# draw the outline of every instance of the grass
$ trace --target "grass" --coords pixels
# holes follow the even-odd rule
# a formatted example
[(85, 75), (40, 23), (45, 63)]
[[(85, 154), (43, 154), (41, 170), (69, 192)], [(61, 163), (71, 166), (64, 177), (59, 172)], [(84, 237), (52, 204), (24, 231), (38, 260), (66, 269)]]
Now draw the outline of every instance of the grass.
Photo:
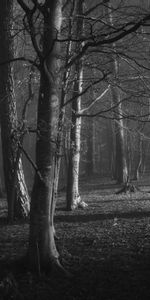
[[(44, 300), (50, 299), (79, 300), (102, 300), (149, 299), (150, 291), (150, 196), (147, 186), (142, 186), (140, 191), (132, 194), (115, 194), (119, 187), (111, 182), (105, 182), (101, 185), (93, 180), (87, 183), (82, 183), (81, 188), (82, 199), (88, 204), (88, 209), (69, 212), (65, 210), (65, 193), (59, 193), (55, 219), (55, 225), (59, 239), (57, 243), (62, 263), (66, 269), (72, 273), (74, 277), (66, 278), (52, 274), (48, 276), (44, 275), (39, 276), (32, 274), (26, 270), (16, 268), (16, 265), (9, 263), (22, 256), (26, 253), (28, 242), (28, 235), (29, 227), (28, 223), (22, 224), (7, 225), (1, 218), (0, 237), (0, 286), (1, 294), (0, 299), (22, 299), (27, 300), (31, 299)], [(5, 201), (1, 201), (1, 215), (3, 218), (6, 212)], [(8, 287), (4, 294), (4, 286), (6, 279)]]

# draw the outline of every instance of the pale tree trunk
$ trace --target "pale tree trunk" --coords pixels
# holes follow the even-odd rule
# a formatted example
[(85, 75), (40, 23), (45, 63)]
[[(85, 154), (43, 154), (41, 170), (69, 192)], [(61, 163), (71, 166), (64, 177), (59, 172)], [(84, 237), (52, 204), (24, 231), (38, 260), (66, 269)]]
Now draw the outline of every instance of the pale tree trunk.
[[(78, 113), (80, 113), (81, 105), (81, 96), (78, 96), (81, 94), (83, 87), (82, 88), (83, 82), (83, 72), (82, 59), (75, 62), (74, 75), (75, 73), (74, 85), (73, 89), (74, 89), (73, 95), (72, 108), (72, 120), (70, 138), (70, 148), (69, 155), (68, 170), (67, 189), (67, 193), (66, 197), (67, 203), (67, 210), (71, 210), (81, 206), (81, 207), (85, 207), (87, 205), (80, 199), (79, 188), (79, 174), (80, 154), (81, 132), (81, 117), (77, 116)], [(83, 2), (78, 0), (75, 1), (76, 5), (76, 15), (80, 16), (76, 18), (76, 37), (80, 38), (79, 37), (82, 32), (83, 28), (83, 21), (82, 17), (83, 11)], [(77, 52), (80, 48), (81, 44), (78, 42), (75, 47)]]
[(62, 0), (54, 0), (52, 1), (46, 1), (45, 8), (47, 12), (45, 13), (44, 18), (43, 54), (45, 57), (44, 63), (41, 67), (40, 73), (41, 77), (40, 84), (40, 88), (38, 106), (38, 114), (37, 125), (39, 133), (36, 145), (36, 163), (38, 170), (35, 177), (31, 201), (31, 209), (30, 230), (28, 256), (30, 264), (33, 268), (48, 269), (54, 266), (60, 266), (59, 261), (59, 255), (56, 247), (54, 238), (53, 217), (54, 213), (53, 204), (54, 183), (55, 179), (56, 155), (57, 147), (56, 143), (58, 130), (59, 108), (59, 97), (60, 73), (60, 67), (61, 67), (59, 55), (60, 55), (60, 43), (56, 41), (56, 37), (59, 38), (62, 20)]
[[(64, 121), (66, 109), (65, 103), (66, 104), (68, 88), (68, 83), (70, 75), (70, 68), (68, 69), (66, 68), (63, 75), (63, 84), (61, 92), (60, 105), (59, 113), (58, 128), (56, 145), (57, 145), (55, 160), (55, 170), (54, 175), (53, 194), (53, 215), (55, 211), (55, 209), (58, 189), (59, 179), (60, 168), (64, 142), (63, 140), (64, 136)], [(65, 64), (67, 64), (71, 53), (72, 44), (71, 40), (68, 39), (68, 40), (66, 48), (66, 55)], [(71, 35), (72, 29), (72, 18), (69, 19), (68, 27), (69, 25), (68, 32), (68, 37)], [(70, 13), (72, 17), (74, 13), (74, 5), (73, 3)], [(57, 237), (55, 232), (54, 223), (53, 225), (53, 229), (55, 237)]]
[[(5, 182), (5, 186), (7, 195), (8, 207), (8, 218), (12, 221), (16, 217), (27, 217), (29, 213), (30, 206), (28, 193), (24, 178), (23, 170), (21, 160), (21, 154), (18, 148), (18, 144), (19, 134), (17, 128), (17, 113), (15, 96), (14, 91), (13, 72), (13, 68), (12, 64), (8, 63), (0, 67), (1, 78), (0, 83), (0, 89), (1, 95), (0, 108), (1, 130), (2, 143), (3, 161)], [(0, 3), (1, 12), (0, 25), (1, 30), (0, 33), (0, 45), (1, 43), (0, 52), (1, 62), (5, 61), (9, 61), (9, 59), (13, 59), (14, 53), (14, 48), (12, 35), (13, 27), (12, 25), (13, 21), (13, 1), (8, 1), (2, 0)], [(18, 153), (20, 153), (20, 157), (17, 160)], [(16, 162), (18, 161), (18, 165)]]
[(93, 124), (94, 120), (95, 119), (91, 118), (87, 125), (88, 132), (87, 133), (87, 146), (86, 163), (86, 176), (88, 177), (92, 177), (94, 174), (94, 150), (95, 136), (93, 130), (93, 126), (94, 126)]
[(108, 149), (109, 165), (109, 172), (111, 173), (109, 173), (111, 178), (113, 179), (114, 177), (114, 165), (115, 149), (114, 132), (113, 123), (112, 125), (112, 120), (108, 120), (107, 123), (107, 129), (108, 133), (107, 138)]
[[(115, 108), (114, 112), (115, 126), (116, 149), (115, 168), (115, 176), (118, 183), (126, 183), (128, 180), (128, 171), (126, 157), (125, 149), (125, 145), (124, 126), (122, 116), (122, 108), (120, 91), (118, 87), (117, 86), (111, 85), (112, 103)], [(119, 65), (117, 56), (114, 54), (112, 54), (112, 71), (116, 82), (118, 79), (118, 73)], [(110, 3), (107, 9), (109, 19), (108, 21), (112, 27), (114, 25), (113, 21), (111, 4)], [(114, 43), (112, 46), (112, 50), (116, 50), (116, 46)]]
[(110, 165), (111, 175), (112, 179), (115, 179), (115, 163), (116, 151), (116, 147), (115, 132), (115, 128), (114, 124), (115, 125), (112, 121), (111, 119), (110, 123), (111, 137), (111, 142), (109, 146), (110, 147), (109, 152), (110, 150), (110, 157), (111, 155), (110, 160), (111, 164)]
[(143, 155), (143, 139), (140, 133), (139, 136), (137, 140), (138, 140), (138, 144), (137, 155), (135, 165), (134, 174), (134, 178), (135, 180), (139, 180), (140, 178), (140, 174), (142, 169)]
[[(70, 147), (69, 156), (68, 169), (67, 190), (67, 209), (70, 210), (75, 209), (81, 201), (79, 193), (79, 173), (80, 153), (80, 149), (81, 129), (81, 117), (76, 118), (76, 112), (77, 114), (80, 110), (81, 102), (81, 97), (77, 97), (72, 103), (72, 121), (70, 137)], [(75, 83), (74, 88), (74, 96), (76, 93), (80, 93), (80, 89), (82, 74), (82, 69), (79, 69), (80, 67), (76, 65), (76, 71), (78, 76)]]
[(118, 183), (126, 183), (128, 178), (128, 172), (126, 159), (125, 148), (124, 131), (123, 120), (121, 119), (122, 115), (122, 110), (120, 102), (120, 94), (117, 88), (118, 87), (111, 87), (112, 97), (114, 106), (115, 105), (116, 105), (114, 117), (116, 119), (115, 122), (115, 134), (116, 144), (116, 148), (115, 155), (116, 153), (115, 162), (115, 176)]

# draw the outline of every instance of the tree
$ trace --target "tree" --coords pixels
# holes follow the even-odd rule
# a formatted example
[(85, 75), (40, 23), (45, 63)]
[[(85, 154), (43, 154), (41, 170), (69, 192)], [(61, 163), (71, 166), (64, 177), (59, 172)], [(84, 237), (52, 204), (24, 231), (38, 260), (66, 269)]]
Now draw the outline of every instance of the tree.
[[(26, 187), (21, 158), (21, 153), (19, 147), (22, 137), (20, 138), (23, 132), (19, 132), (17, 118), (17, 113), (15, 95), (14, 89), (13, 70), (13, 64), (9, 63), (0, 66), (1, 81), (0, 82), (0, 91), (1, 95), (0, 108), (1, 132), (2, 141), (3, 161), (5, 182), (5, 186), (7, 194), (8, 208), (8, 218), (12, 221), (16, 217), (27, 217), (29, 213), (30, 205), (28, 192)], [(14, 59), (14, 52), (13, 29), (13, 1), (1, 1), (0, 5), (2, 14), (0, 20), (0, 34), (1, 46), (0, 51), (1, 63)]]
[[(57, 153), (59, 111), (60, 93), (62, 89), (60, 82), (62, 71), (60, 62), (63, 54), (60, 50), (60, 43), (68, 43), (68, 38), (62, 38), (60, 33), (62, 22), (62, 0), (52, 1), (48, 0), (44, 1), (29, 0), (27, 4), (22, 0), (18, 1), (25, 13), (23, 20), (28, 33), (29, 33), (35, 53), (35, 61), (40, 74), (40, 87), (38, 105), (37, 136), (36, 153), (36, 171), (33, 189), (32, 193), (31, 206), (30, 233), (28, 254), (31, 265), (36, 268), (38, 266), (43, 269), (53, 265), (59, 266), (59, 255), (55, 244), (53, 223), (55, 191), (55, 179), (57, 179), (56, 161)], [(83, 18), (77, 15), (75, 25), (75, 35), (69, 39), (74, 42), (76, 51), (70, 56), (65, 65), (66, 68), (73, 68), (75, 71), (73, 97), (68, 103), (72, 102), (72, 119), (73, 123), (71, 135), (74, 139), (72, 144), (71, 155), (75, 154), (74, 159), (77, 169), (76, 174), (79, 174), (79, 163), (80, 146), (78, 143), (78, 148), (74, 148), (75, 144), (80, 141), (81, 114), (86, 110), (79, 110), (80, 106), (80, 99), (84, 92), (81, 84), (83, 73), (82, 62), (84, 57), (88, 60), (88, 55), (94, 57), (96, 52), (99, 54), (97, 61), (101, 58), (98, 65), (95, 59), (93, 68), (97, 69), (101, 77), (100, 81), (106, 78), (108, 74), (107, 65), (110, 65), (110, 48), (106, 56), (106, 52), (108, 46), (131, 33), (136, 31), (143, 23), (150, 19), (150, 16), (142, 16), (140, 20), (133, 20), (133, 22), (120, 23), (115, 27), (107, 28), (106, 24), (100, 23), (101, 12), (98, 17), (98, 21), (88, 16), (90, 12), (87, 11), (84, 16), (87, 21), (88, 30), (85, 35), (80, 34), (80, 30), (82, 30)], [(101, 114), (101, 116), (107, 117), (112, 108), (102, 105), (104, 109), (100, 112), (96, 112), (97, 116)], [(74, 189), (77, 200), (80, 200), (78, 193)], [(76, 5), (82, 5), (81, 1), (75, 1)], [(96, 97), (95, 102), (103, 97)], [(78, 176), (76, 182), (78, 185)], [(106, 68), (106, 76), (104, 72)]]
[[(38, 133), (36, 145), (36, 161), (37, 171), (35, 175), (34, 183), (32, 192), (31, 203), (30, 232), (29, 240), (28, 257), (31, 266), (36, 269), (39, 265), (41, 270), (48, 269), (53, 266), (60, 266), (59, 261), (59, 255), (55, 245), (53, 225), (53, 221), (54, 211), (53, 207), (54, 203), (53, 198), (55, 174), (55, 161), (57, 149), (57, 138), (59, 113), (60, 91), (59, 89), (61, 76), (60, 43), (59, 41), (62, 21), (62, 0), (45, 1), (44, 5), (35, 3), (34, 7), (27, 6), (23, 1), (19, 0), (18, 2), (25, 11), (32, 42), (40, 63), (39, 67), (40, 75), (40, 86), (38, 104), (38, 110), (37, 125)], [(36, 32), (40, 21), (40, 31), (40, 45)], [(36, 13), (39, 12), (40, 17), (38, 19)], [(32, 1), (29, 2), (32, 6)]]
[[(81, 97), (83, 86), (83, 72), (82, 57), (75, 62), (73, 70), (75, 77), (73, 85), (73, 94), (71, 106), (71, 123), (70, 142), (69, 161), (68, 168), (67, 191), (67, 209), (70, 210), (77, 208), (79, 206), (83, 207), (88, 206), (80, 199), (79, 188), (79, 171), (80, 155), (81, 133), (81, 116), (76, 115), (80, 113), (81, 105)], [(75, 2), (75, 18), (74, 33), (76, 41), (79, 40), (83, 30), (83, 5), (84, 1), (79, 1), (79, 0)], [(80, 51), (81, 43), (79, 42), (75, 42), (75, 48), (74, 50), (76, 54)]]
[[(126, 183), (128, 176), (128, 172), (126, 158), (125, 145), (124, 130), (124, 126), (122, 116), (123, 115), (122, 111), (122, 107), (121, 94), (119, 88), (113, 83), (116, 82), (116, 84), (118, 80), (119, 68), (119, 64), (117, 56), (117, 55), (114, 53), (118, 51), (117, 50), (115, 43), (112, 44), (112, 51), (111, 58), (112, 62), (111, 64), (112, 72), (114, 79), (112, 80), (111, 89), (112, 106), (116, 107), (115, 108), (114, 110), (115, 130), (115, 178), (116, 179), (118, 183)], [(108, 23), (112, 29), (114, 25), (113, 18), (113, 8), (111, 4), (109, 3), (106, 10), (106, 7), (105, 9), (106, 15), (108, 18)]]

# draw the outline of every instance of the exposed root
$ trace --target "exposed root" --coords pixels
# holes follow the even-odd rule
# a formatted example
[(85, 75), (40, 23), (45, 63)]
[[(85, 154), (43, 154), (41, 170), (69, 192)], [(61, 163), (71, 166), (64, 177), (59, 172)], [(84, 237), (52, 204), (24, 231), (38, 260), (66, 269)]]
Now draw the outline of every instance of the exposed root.
[(140, 189), (134, 185), (129, 183), (128, 183), (124, 185), (120, 190), (116, 192), (116, 195), (122, 193), (129, 193), (127, 192), (132, 193), (133, 193), (137, 191), (140, 191)]
[(84, 209), (88, 207), (88, 204), (86, 202), (82, 201), (81, 200), (78, 204), (78, 208), (80, 208)]
[(74, 210), (79, 208), (80, 209), (84, 209), (88, 207), (88, 204), (86, 203), (82, 200), (81, 201), (81, 197), (79, 195), (77, 199), (76, 199), (71, 207), (71, 210)]
[(55, 275), (55, 273), (59, 276), (65, 276), (67, 278), (71, 278), (74, 276), (64, 268), (60, 262), (59, 259), (56, 259), (52, 261), (52, 271)]
[(37, 263), (36, 261), (36, 264), (31, 264), (34, 262), (30, 262), (28, 265), (31, 272), (37, 274), (40, 278), (42, 274), (44, 274), (48, 275), (53, 274), (57, 276), (64, 276), (68, 278), (71, 278), (72, 276), (72, 274), (65, 269), (58, 258), (50, 257), (49, 257), (48, 261), (42, 262), (40, 264), (40, 268)]

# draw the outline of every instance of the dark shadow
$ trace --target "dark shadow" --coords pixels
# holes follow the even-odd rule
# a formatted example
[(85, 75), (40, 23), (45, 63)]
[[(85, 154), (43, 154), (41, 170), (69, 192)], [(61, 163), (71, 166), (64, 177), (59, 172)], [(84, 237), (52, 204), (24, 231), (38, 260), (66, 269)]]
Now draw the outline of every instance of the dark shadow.
[[(141, 202), (145, 201), (150, 202), (150, 197), (146, 197), (142, 199), (135, 198), (131, 198), (119, 199), (121, 198), (109, 200), (110, 199), (104, 199), (106, 200), (100, 199), (98, 201), (98, 199), (87, 202), (88, 204), (88, 210), (89, 210), (96, 207), (99, 208), (99, 204), (105, 204), (105, 205), (116, 202), (127, 203), (125, 202), (129, 201), (133, 202), (131, 201)], [(58, 211), (67, 211), (65, 206), (62, 206), (62, 202), (60, 205), (59, 201), (58, 201), (56, 209), (56, 213)], [(100, 196), (102, 196), (101, 194)]]
[(56, 215), (55, 218), (55, 222), (66, 222), (70, 223), (81, 222), (85, 222), (98, 221), (112, 219), (117, 218), (115, 217), (122, 219), (122, 218), (129, 219), (137, 218), (139, 219), (147, 217), (150, 217), (150, 211), (140, 212), (136, 211), (132, 212), (126, 212), (122, 213), (115, 211), (114, 212), (105, 214), (97, 213), (89, 214), (87, 213), (83, 215), (79, 214), (73, 215), (74, 214), (66, 215)]
[(0, 226), (3, 227), (1, 226), (13, 225), (24, 224), (28, 224), (29, 222), (29, 218), (14, 220), (14, 221), (10, 223), (9, 221), (8, 223), (8, 218), (6, 217), (0, 217)]
[[(118, 199), (106, 200), (108, 199), (102, 200), (100, 198), (99, 203), (101, 204), (105, 204), (109, 203), (108, 204), (116, 202), (126, 203), (125, 202), (129, 201), (133, 202), (131, 201), (141, 202), (145, 201), (150, 202), (150, 196), (149, 198), (145, 198), (141, 199), (135, 198), (136, 199), (132, 198)], [(87, 204), (91, 205), (92, 208), (93, 206), (95, 207), (97, 206), (98, 208), (98, 200), (94, 201), (91, 201), (91, 202)]]

